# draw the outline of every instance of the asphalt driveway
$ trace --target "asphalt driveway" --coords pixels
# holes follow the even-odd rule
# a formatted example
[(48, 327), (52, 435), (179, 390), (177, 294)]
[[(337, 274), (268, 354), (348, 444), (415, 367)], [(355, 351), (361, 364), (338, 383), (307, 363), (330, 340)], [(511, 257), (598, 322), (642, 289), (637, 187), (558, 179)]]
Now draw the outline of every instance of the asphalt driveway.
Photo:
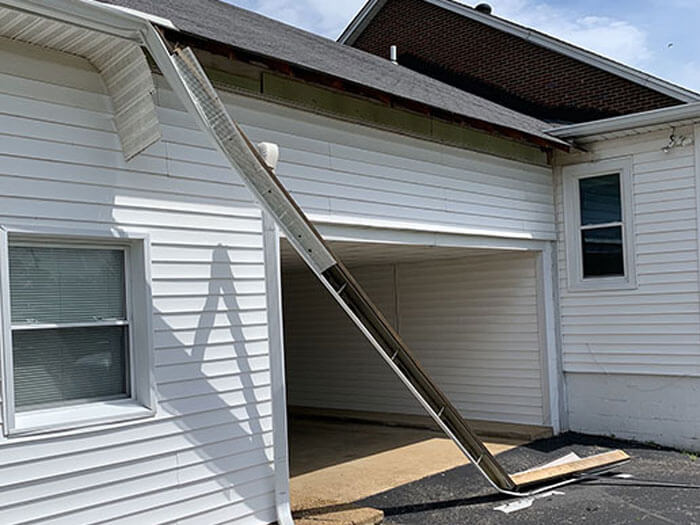
[[(604, 477), (583, 481), (557, 490), (564, 493), (535, 500), (531, 507), (506, 514), (494, 508), (512, 500), (499, 496), (488, 486), (472, 465), (465, 465), (398, 487), (357, 502), (361, 505), (384, 510), (386, 525), (429, 524), (439, 525), (508, 523), (531, 524), (633, 524), (700, 523), (700, 461), (694, 455), (654, 446), (570, 433), (558, 437), (540, 440), (503, 453), (497, 457), (509, 472), (517, 472), (552, 460), (572, 451), (583, 457), (614, 448), (621, 448), (633, 457), (631, 462), (619, 466)], [(617, 474), (629, 474), (631, 478), (621, 479)]]

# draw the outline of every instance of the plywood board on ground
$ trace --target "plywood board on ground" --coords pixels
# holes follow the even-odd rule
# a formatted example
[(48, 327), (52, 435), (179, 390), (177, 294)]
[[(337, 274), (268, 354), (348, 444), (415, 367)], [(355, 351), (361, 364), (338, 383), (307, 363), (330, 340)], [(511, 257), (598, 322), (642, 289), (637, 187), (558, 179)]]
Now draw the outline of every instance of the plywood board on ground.
[(620, 463), (629, 459), (629, 457), (623, 450), (615, 450), (558, 465), (535, 469), (511, 475), (511, 478), (518, 487), (553, 481), (579, 473), (598, 469)]

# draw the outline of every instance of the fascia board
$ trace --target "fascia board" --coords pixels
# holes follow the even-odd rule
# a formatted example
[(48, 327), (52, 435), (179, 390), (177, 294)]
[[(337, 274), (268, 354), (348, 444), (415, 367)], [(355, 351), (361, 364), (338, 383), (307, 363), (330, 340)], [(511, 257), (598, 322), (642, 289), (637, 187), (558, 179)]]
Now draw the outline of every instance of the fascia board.
[(584, 137), (604, 133), (610, 133), (645, 127), (695, 119), (700, 120), (700, 102), (687, 104), (616, 117), (558, 127), (545, 130), (547, 134), (564, 139)]

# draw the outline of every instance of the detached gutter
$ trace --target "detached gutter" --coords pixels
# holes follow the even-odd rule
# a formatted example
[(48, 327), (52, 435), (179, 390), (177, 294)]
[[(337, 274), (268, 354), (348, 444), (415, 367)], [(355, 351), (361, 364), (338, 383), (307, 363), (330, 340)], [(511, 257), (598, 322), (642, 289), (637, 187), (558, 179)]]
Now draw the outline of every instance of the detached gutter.
[(676, 106), (605, 119), (563, 126), (548, 129), (544, 132), (560, 139), (572, 139), (607, 133), (611, 133), (653, 126), (668, 124), (680, 121), (700, 121), (700, 101)]
[[(187, 111), (199, 125), (203, 125), (197, 109), (193, 103), (179, 74), (172, 63), (169, 49), (154, 23), (173, 29), (177, 29), (171, 21), (134, 10), (113, 6), (90, 0), (4, 0), (0, 0), (0, 6), (41, 17), (109, 35), (134, 42), (147, 49), (161, 72)], [(289, 495), (289, 474), (288, 461), (276, 461), (274, 462), (275, 482), (275, 499), (277, 520), (280, 525), (293, 525)], [(275, 458), (287, 458), (287, 444), (286, 425), (274, 425), (273, 430), (274, 450)], [(284, 410), (285, 399), (278, 396), (273, 402), (273, 411)]]

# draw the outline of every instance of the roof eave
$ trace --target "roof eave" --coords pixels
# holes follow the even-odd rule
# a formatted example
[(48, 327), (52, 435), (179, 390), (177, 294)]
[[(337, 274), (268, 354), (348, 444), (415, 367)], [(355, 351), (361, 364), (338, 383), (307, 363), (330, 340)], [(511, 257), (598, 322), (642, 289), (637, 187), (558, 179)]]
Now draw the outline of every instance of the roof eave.
[(700, 121), (700, 102), (686, 104), (604, 119), (552, 128), (544, 131), (548, 134), (561, 139), (577, 139), (607, 133), (614, 133), (683, 121)]

